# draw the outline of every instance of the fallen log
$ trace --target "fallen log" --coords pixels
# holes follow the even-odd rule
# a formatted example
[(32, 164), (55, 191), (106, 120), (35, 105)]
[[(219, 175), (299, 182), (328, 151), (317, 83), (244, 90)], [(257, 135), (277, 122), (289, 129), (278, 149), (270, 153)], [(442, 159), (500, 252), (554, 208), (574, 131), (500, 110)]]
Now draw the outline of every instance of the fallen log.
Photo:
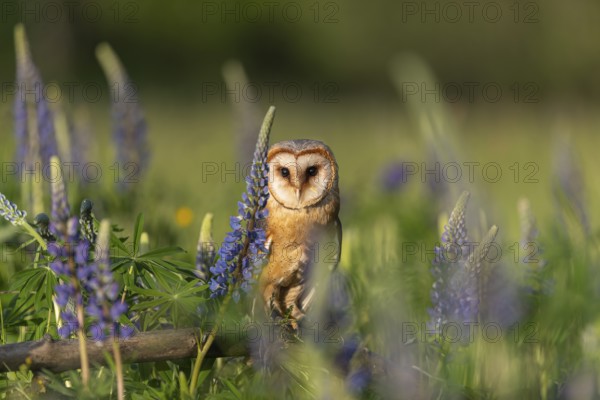
[[(9, 344), (0, 346), (0, 372), (17, 371), (21, 365), (26, 365), (29, 369), (34, 371), (45, 369), (55, 372), (60, 372), (80, 368), (79, 343), (77, 339), (55, 340), (46, 334), (41, 340)], [(181, 359), (197, 357), (197, 339), (201, 337), (198, 329), (194, 328), (175, 330), (165, 330), (137, 333), (128, 338), (118, 338), (124, 363), (139, 363)], [(245, 342), (226, 340), (224, 336), (217, 335), (208, 353), (206, 358), (231, 357), (244, 356), (248, 354), (248, 349)], [(112, 338), (104, 341), (87, 341), (88, 356), (91, 364), (106, 365), (106, 353), (112, 354)]]

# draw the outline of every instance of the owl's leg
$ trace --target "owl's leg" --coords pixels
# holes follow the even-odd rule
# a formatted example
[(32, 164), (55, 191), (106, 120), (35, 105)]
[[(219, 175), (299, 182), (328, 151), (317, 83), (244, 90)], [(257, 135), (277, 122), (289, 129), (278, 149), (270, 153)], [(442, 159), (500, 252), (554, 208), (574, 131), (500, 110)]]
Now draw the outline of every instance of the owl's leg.
[(305, 315), (305, 313), (301, 303), (302, 294), (303, 290), (303, 286), (295, 285), (297, 286), (290, 287), (286, 294), (285, 298), (285, 302), (288, 308), (292, 307), (291, 317), (297, 320), (301, 320)]
[(294, 330), (298, 330), (298, 322), (304, 318), (305, 314), (300, 305), (298, 304), (299, 294), (301, 292), (302, 288), (298, 286), (289, 286), (285, 287), (278, 285), (271, 285), (265, 289), (271, 293), (266, 305), (266, 312), (275, 320), (285, 318), (289, 319), (290, 325)]
[(278, 314), (283, 315), (283, 312), (280, 306), (280, 301), (278, 300), (280, 297), (280, 290), (279, 286), (271, 282), (270, 282), (263, 285), (261, 289), (263, 296), (264, 305), (265, 309), (265, 313), (273, 318), (275, 315), (273, 314)]

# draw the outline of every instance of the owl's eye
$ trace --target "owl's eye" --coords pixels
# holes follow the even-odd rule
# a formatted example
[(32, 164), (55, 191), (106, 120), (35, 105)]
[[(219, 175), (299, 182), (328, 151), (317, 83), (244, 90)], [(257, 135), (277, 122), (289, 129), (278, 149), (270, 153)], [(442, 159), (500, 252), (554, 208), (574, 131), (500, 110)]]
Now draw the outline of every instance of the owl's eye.
[(307, 174), (310, 176), (316, 176), (318, 171), (317, 167), (313, 166), (312, 166), (307, 169)]
[(283, 177), (287, 177), (291, 174), (290, 173), (289, 169), (284, 167), (285, 168), (281, 168), (280, 172)]

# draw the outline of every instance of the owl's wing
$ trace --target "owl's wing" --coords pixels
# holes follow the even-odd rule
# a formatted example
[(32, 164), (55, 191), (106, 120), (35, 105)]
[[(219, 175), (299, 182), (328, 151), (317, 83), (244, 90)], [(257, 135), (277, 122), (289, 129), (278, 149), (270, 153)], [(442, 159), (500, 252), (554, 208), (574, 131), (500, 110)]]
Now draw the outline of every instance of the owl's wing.
[(334, 223), (335, 229), (336, 227), (334, 240), (337, 242), (337, 256), (336, 260), (337, 260), (333, 268), (334, 269), (336, 268), (340, 261), (342, 252), (342, 225), (339, 216)]
[[(266, 266), (268, 262), (269, 257), (271, 250), (270, 248), (273, 240), (272, 235), (267, 235), (264, 246), (267, 251), (264, 254), (264, 262), (260, 270), (262, 271)], [(257, 307), (257, 301), (258, 297), (256, 296), (255, 296), (252, 302), (251, 310), (250, 312), (253, 319), (254, 321), (255, 311), (255, 307)], [(264, 224), (260, 226), (264, 229)]]
[[(335, 247), (334, 250), (336, 253), (333, 259), (334, 263), (329, 265), (329, 270), (334, 271), (339, 263), (341, 257), (342, 235), (342, 225), (340, 220), (338, 216), (333, 224), (333, 229), (330, 230), (331, 239)], [(304, 288), (304, 291), (300, 305), (303, 312), (307, 312), (312, 302), (316, 292), (316, 286), (318, 286), (318, 282), (314, 282), (314, 286)]]

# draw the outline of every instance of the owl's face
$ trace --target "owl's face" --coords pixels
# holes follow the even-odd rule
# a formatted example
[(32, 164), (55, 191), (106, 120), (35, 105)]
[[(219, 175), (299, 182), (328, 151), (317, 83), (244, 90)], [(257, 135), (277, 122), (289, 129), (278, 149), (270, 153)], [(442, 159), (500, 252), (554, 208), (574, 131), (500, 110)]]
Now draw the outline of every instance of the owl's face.
[(337, 165), (331, 150), (321, 141), (303, 139), (280, 142), (275, 144), (270, 148), (267, 159), (269, 166), (269, 190), (274, 199), (286, 208), (299, 209), (315, 205), (325, 197), (333, 189), (337, 189)]

